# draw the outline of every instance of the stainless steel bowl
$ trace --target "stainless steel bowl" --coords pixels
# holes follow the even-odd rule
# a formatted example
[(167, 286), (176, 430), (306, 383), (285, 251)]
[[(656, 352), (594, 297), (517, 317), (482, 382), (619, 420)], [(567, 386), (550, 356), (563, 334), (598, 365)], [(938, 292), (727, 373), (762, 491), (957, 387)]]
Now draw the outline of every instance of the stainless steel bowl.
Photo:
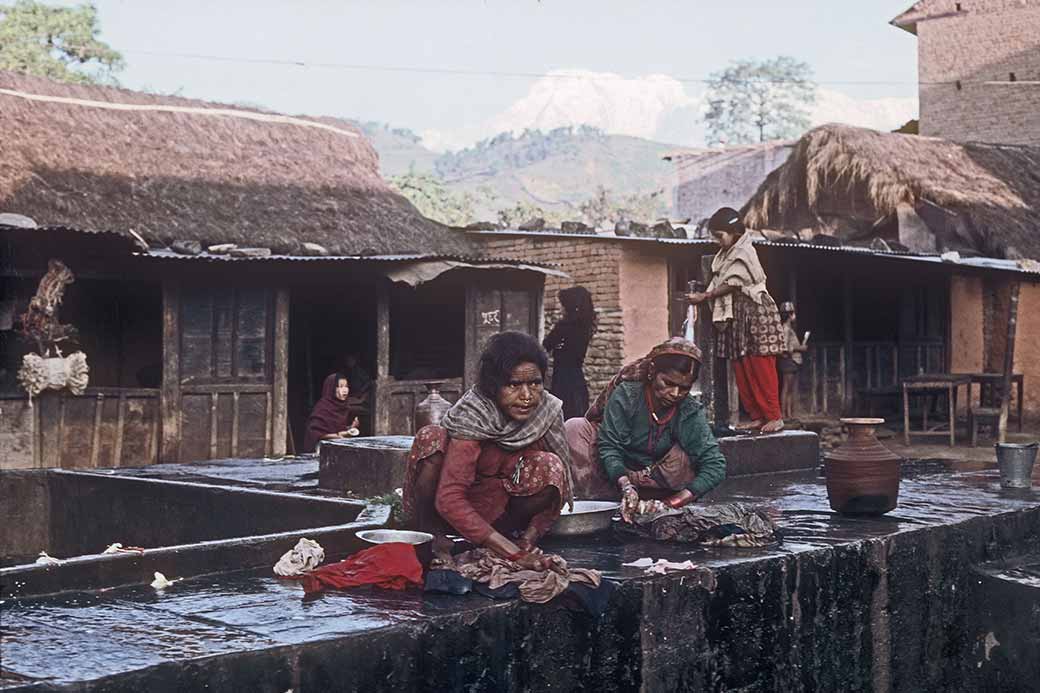
[(559, 536), (576, 536), (593, 534), (609, 528), (613, 517), (620, 507), (620, 503), (609, 501), (575, 500), (573, 511), (569, 511), (565, 505), (560, 516), (550, 530), (551, 534)]
[(364, 530), (356, 533), (357, 537), (365, 541), (373, 544), (396, 543), (405, 543), (415, 545), (421, 545), (433, 540), (433, 535), (428, 533), (423, 532), (400, 530), (376, 529), (374, 530)]

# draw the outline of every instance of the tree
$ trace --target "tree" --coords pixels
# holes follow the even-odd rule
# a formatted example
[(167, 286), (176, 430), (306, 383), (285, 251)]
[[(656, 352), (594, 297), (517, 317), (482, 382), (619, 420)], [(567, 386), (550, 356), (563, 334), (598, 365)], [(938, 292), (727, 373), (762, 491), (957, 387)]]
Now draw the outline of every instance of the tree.
[(600, 184), (593, 196), (578, 207), (585, 222), (597, 228), (610, 228), (615, 222), (623, 220), (636, 221), (647, 223), (653, 221), (666, 212), (660, 190), (648, 193), (633, 193), (619, 198), (611, 191)]
[(608, 222), (613, 222), (616, 208), (616, 203), (611, 192), (599, 184), (593, 196), (579, 205), (579, 210), (585, 222), (595, 228), (605, 228)]
[(408, 173), (390, 178), (389, 184), (413, 204), (423, 216), (450, 226), (463, 226), (473, 221), (475, 197), (468, 193), (456, 193), (447, 188), (441, 180), (430, 174), (418, 173), (411, 169)]
[(762, 142), (772, 139), (786, 139), (800, 136), (810, 125), (809, 108), (815, 101), (815, 84), (812, 80), (812, 68), (808, 65), (785, 55), (766, 61), (742, 60), (734, 62), (724, 70), (710, 74), (707, 98), (709, 106), (704, 118), (708, 129), (707, 138), (709, 144), (726, 143), (730, 144)]
[(559, 221), (556, 215), (547, 212), (542, 208), (525, 200), (517, 200), (513, 206), (508, 208), (502, 208), (497, 211), (497, 221), (502, 227), (513, 229), (524, 223), (536, 218), (543, 218), (550, 227), (559, 225)]
[(0, 69), (16, 71), (68, 82), (87, 83), (115, 82), (114, 74), (123, 68), (124, 62), (120, 54), (98, 38), (99, 26), (96, 8), (89, 4), (70, 7), (50, 7), (34, 0), (18, 0), (12, 5), (0, 5)]

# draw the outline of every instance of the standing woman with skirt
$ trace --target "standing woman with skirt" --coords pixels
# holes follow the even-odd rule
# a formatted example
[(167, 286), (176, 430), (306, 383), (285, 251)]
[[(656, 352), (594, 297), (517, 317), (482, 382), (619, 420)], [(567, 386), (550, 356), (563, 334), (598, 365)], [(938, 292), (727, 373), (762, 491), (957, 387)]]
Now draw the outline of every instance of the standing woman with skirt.
[(563, 311), (563, 317), (553, 328), (543, 342), (543, 346), (553, 357), (552, 394), (562, 400), (564, 420), (584, 416), (589, 404), (588, 386), (583, 373), (583, 365), (590, 340), (596, 328), (595, 312), (590, 292), (582, 285), (559, 291), (558, 298)]
[(694, 305), (706, 302), (710, 305), (715, 333), (715, 352), (717, 357), (729, 360), (732, 364), (741, 403), (753, 419), (749, 424), (737, 427), (771, 433), (782, 431), (784, 424), (780, 405), (776, 358), (786, 351), (786, 336), (776, 304), (766, 289), (766, 275), (738, 212), (732, 208), (722, 207), (708, 220), (707, 228), (721, 246), (712, 263), (712, 279), (706, 291), (687, 294), (687, 301)]

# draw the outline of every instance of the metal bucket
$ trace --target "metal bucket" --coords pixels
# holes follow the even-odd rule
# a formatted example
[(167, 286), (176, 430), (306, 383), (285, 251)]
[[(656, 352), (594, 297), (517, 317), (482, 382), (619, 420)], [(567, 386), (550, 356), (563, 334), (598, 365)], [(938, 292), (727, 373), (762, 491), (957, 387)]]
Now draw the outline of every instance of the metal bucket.
[(1030, 488), (1032, 483), (1032, 471), (1040, 443), (1034, 442), (1029, 444), (1021, 444), (999, 443), (995, 446), (1002, 488)]

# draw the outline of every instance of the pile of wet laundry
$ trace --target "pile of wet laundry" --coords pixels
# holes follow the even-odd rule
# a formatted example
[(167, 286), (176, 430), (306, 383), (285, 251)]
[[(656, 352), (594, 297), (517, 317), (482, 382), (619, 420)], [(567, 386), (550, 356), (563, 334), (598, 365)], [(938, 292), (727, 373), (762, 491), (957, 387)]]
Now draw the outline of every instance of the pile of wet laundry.
[(632, 524), (624, 524), (617, 526), (621, 532), (661, 541), (698, 544), (706, 546), (749, 548), (759, 548), (781, 543), (783, 537), (777, 524), (780, 512), (771, 506), (740, 503), (731, 503), (707, 505), (691, 504), (678, 509), (669, 508), (658, 501), (642, 502)]
[(426, 593), (460, 595), (472, 593), (496, 599), (518, 599), (532, 603), (552, 603), (593, 614), (600, 614), (605, 610), (615, 584), (602, 580), (599, 571), (569, 567), (563, 557), (543, 553), (547, 566), (544, 570), (527, 569), (486, 549), (472, 549), (449, 559), (435, 559), (425, 573), (413, 545), (404, 543), (385, 543), (358, 552), (341, 561), (317, 567), (315, 563), (325, 556), (322, 548), (310, 540), (302, 541), (280, 559), (274, 570), (280, 577), (300, 580), (306, 594), (311, 595), (326, 589), (344, 589), (369, 585), (382, 589), (403, 590), (413, 587), (422, 587)]
[(562, 557), (552, 554), (542, 554), (550, 566), (544, 570), (524, 569), (512, 561), (498, 556), (486, 549), (478, 548), (454, 556), (450, 563), (436, 558), (426, 576), (425, 592), (459, 595), (473, 593), (496, 599), (518, 599), (533, 603), (553, 603), (572, 610), (598, 615), (605, 611), (611, 595), (617, 587), (614, 583), (602, 579), (598, 570), (570, 568)]

